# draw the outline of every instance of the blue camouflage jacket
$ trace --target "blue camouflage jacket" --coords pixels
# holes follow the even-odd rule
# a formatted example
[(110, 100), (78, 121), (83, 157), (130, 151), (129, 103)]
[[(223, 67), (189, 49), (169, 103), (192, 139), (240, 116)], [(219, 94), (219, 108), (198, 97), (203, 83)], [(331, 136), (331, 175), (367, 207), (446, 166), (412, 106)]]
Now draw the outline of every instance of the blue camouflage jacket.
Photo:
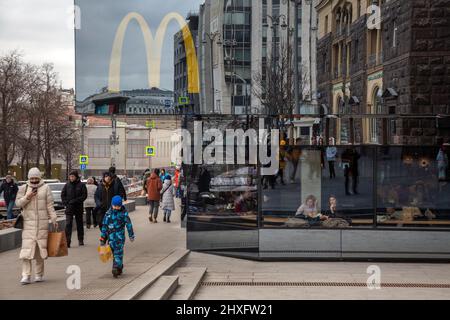
[(134, 239), (135, 237), (131, 220), (127, 211), (123, 205), (121, 210), (115, 210), (111, 208), (107, 211), (104, 217), (102, 226), (101, 231), (100, 241), (104, 243), (108, 240), (109, 243), (114, 245), (116, 244), (123, 245), (125, 241), (125, 227), (128, 231), (128, 235), (130, 239)]

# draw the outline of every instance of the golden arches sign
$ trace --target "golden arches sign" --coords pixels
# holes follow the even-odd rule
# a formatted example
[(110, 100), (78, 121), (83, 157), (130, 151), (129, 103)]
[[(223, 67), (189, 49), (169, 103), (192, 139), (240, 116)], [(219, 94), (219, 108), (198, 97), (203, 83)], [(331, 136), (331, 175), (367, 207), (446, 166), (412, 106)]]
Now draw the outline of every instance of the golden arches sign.
[(125, 34), (129, 23), (133, 20), (137, 21), (143, 34), (146, 50), (148, 83), (150, 87), (160, 87), (161, 51), (168, 24), (174, 19), (178, 22), (182, 31), (187, 60), (188, 82), (188, 93), (199, 93), (199, 72), (196, 52), (194, 42), (189, 28), (186, 22), (180, 14), (173, 12), (166, 15), (161, 22), (157, 30), (155, 39), (150, 29), (143, 16), (135, 12), (131, 12), (124, 17), (119, 26), (116, 33), (111, 54), (109, 73), (109, 82), (108, 87), (110, 92), (116, 92), (120, 91), (121, 66), (122, 51)]

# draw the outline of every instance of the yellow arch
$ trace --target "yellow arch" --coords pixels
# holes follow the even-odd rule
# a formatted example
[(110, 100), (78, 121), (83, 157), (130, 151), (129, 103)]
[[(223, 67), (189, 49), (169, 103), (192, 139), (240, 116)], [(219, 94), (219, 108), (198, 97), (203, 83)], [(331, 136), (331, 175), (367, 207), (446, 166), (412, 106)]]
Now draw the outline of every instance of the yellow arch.
[(119, 26), (116, 32), (111, 55), (109, 70), (109, 82), (108, 87), (109, 91), (114, 92), (120, 91), (121, 66), (122, 51), (125, 34), (129, 23), (133, 20), (137, 21), (143, 34), (146, 51), (148, 81), (149, 87), (160, 87), (160, 81), (161, 53), (165, 34), (169, 23), (174, 19), (178, 22), (182, 31), (187, 60), (188, 82), (188, 93), (199, 93), (199, 72), (196, 52), (194, 42), (189, 28), (186, 22), (180, 14), (173, 12), (166, 15), (161, 22), (157, 30), (155, 39), (150, 29), (143, 16), (135, 12), (131, 12), (124, 17)]

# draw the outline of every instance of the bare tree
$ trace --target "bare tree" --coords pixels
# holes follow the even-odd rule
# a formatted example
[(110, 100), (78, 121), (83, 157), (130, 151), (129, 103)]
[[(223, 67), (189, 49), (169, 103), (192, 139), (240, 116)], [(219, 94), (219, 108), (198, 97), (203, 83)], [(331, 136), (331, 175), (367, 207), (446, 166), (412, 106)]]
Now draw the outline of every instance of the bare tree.
[[(281, 43), (279, 47), (275, 49), (275, 52), (271, 52), (267, 57), (267, 64), (261, 66), (261, 72), (254, 73), (253, 78), (253, 94), (260, 100), (261, 104), (264, 108), (263, 113), (273, 116), (277, 116), (281, 119), (286, 118), (291, 118), (295, 110), (295, 73), (293, 63), (293, 51), (292, 46)], [(302, 96), (307, 84), (307, 80), (309, 76), (305, 67), (300, 67), (300, 76), (298, 80), (299, 91)], [(300, 97), (300, 101), (304, 98)]]
[(16, 140), (17, 136), (22, 130), (22, 110), (27, 104), (30, 97), (29, 92), (34, 80), (33, 74), (34, 67), (23, 62), (21, 55), (15, 50), (10, 53), (0, 57), (0, 121), (2, 130), (0, 130), (0, 174), (3, 175), (7, 174), (9, 166), (13, 160), (17, 149)]
[[(69, 117), (70, 105), (63, 97), (62, 89), (58, 87), (58, 78), (52, 64), (46, 63), (39, 67), (25, 63), (18, 52), (14, 51), (0, 58), (0, 121), (2, 129), (0, 133), (0, 175), (7, 175), (8, 167), (16, 156), (21, 167), (23, 177), (31, 165), (38, 166), (43, 158), (46, 177), (51, 177), (52, 160), (56, 150), (63, 148), (72, 148), (73, 157), (77, 152), (77, 137), (74, 132), (78, 131)], [(63, 155), (69, 154), (64, 150)]]
[(276, 52), (271, 52), (267, 59), (268, 63), (261, 68), (262, 71), (254, 74), (253, 77), (254, 82), (253, 89), (254, 95), (260, 100), (261, 104), (264, 108), (264, 113), (272, 116), (283, 115), (289, 115), (293, 113), (294, 103), (293, 96), (294, 98), (294, 73), (291, 63), (292, 47), (281, 44), (277, 50), (279, 53), (277, 56)]

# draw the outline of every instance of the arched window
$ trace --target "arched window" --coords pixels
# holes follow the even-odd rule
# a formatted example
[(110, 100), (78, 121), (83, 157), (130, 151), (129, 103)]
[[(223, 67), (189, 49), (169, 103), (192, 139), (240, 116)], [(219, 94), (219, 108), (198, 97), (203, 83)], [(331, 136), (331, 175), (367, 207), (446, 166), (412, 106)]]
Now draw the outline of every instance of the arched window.
[(343, 110), (344, 102), (342, 96), (338, 96), (336, 102), (335, 113), (337, 114), (341, 114)]
[[(373, 92), (371, 103), (372, 101), (370, 112), (372, 114), (382, 114), (383, 101), (382, 100), (382, 91), (380, 87), (376, 87)], [(381, 124), (381, 119), (376, 118), (372, 118), (370, 122), (370, 142), (373, 143), (378, 143), (380, 142)]]
[(341, 8), (338, 8), (335, 14), (335, 29), (337, 33), (338, 31), (338, 34), (341, 30)]
[(382, 92), (381, 88), (377, 87), (376, 87), (373, 93), (372, 106), (373, 106), (372, 111), (372, 113), (379, 114), (383, 113), (382, 112)]

